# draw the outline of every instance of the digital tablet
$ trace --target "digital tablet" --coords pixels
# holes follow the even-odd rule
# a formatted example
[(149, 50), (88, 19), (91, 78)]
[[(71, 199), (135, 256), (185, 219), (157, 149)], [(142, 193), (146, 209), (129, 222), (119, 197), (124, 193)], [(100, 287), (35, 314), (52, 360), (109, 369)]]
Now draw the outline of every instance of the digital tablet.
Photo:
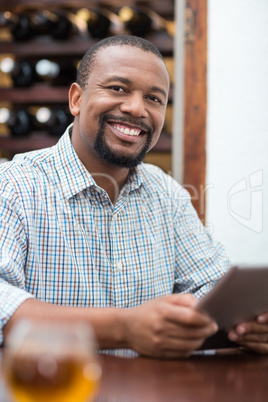
[(197, 309), (200, 311), (206, 312), (210, 317), (216, 321), (220, 329), (226, 329), (243, 322), (249, 321), (256, 318), (257, 315), (268, 311), (268, 266), (259, 267), (247, 266), (232, 266), (227, 272), (205, 297), (198, 302)]

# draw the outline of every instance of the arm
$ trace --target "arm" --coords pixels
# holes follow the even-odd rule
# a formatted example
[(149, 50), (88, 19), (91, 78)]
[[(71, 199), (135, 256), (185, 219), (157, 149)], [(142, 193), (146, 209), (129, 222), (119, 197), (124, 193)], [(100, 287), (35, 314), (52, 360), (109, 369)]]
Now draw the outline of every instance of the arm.
[(15, 312), (4, 328), (4, 337), (6, 337), (14, 324), (21, 318), (30, 318), (36, 320), (74, 320), (83, 320), (91, 324), (95, 331), (98, 343), (100, 348), (131, 348), (143, 355), (156, 357), (183, 358), (188, 356), (204, 342), (205, 338), (216, 332), (218, 326), (206, 316), (195, 311), (196, 299), (191, 295), (171, 295), (155, 299), (137, 307), (128, 309), (106, 308), (86, 308), (58, 306), (42, 302), (35, 299), (26, 300)]
[(1, 178), (0, 181), (0, 346), (3, 341), (3, 336), (2, 329), (19, 306), (26, 300), (34, 296), (25, 291), (25, 286), (24, 265), (26, 260), (27, 242), (27, 236), (22, 223), (24, 219), (19, 205), (16, 201), (16, 196), (14, 191), (9, 185), (8, 181)]
[(174, 218), (176, 262), (175, 292), (192, 292), (198, 299), (205, 295), (216, 283), (230, 267), (230, 261), (223, 247), (209, 232), (203, 225), (194, 209), (188, 192), (182, 188), (176, 188), (175, 200), (177, 200), (177, 207)]

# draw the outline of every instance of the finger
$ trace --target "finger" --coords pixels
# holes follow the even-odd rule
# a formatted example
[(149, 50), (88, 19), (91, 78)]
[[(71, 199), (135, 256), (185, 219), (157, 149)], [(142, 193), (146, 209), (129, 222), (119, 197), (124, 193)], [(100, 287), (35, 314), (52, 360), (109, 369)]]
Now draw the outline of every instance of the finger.
[(268, 345), (267, 343), (251, 342), (239, 342), (240, 345), (249, 350), (254, 351), (261, 354), (268, 354)]
[(247, 333), (268, 333), (268, 325), (265, 324), (261, 324), (255, 321), (251, 321), (253, 322), (244, 323), (240, 324), (234, 328), (234, 331), (239, 335), (243, 335)]
[(257, 317), (257, 322), (259, 322), (261, 324), (268, 324), (268, 313), (264, 313), (260, 315)]
[(193, 294), (188, 293), (186, 294), (174, 294), (167, 296), (172, 304), (179, 305), (187, 307), (187, 306), (190, 307), (194, 308), (198, 304), (198, 300), (193, 296)]
[[(188, 293), (183, 295), (175, 294), (165, 296), (165, 301), (171, 304), (180, 308), (184, 307), (190, 310), (180, 310), (181, 315), (173, 309), (173, 313), (170, 319), (171, 321), (183, 323), (190, 325), (206, 325), (213, 320), (206, 314), (195, 309), (198, 303), (198, 301), (192, 294)], [(181, 318), (180, 322), (177, 318)]]
[(250, 333), (238, 337), (236, 341), (237, 342), (239, 343), (243, 342), (253, 342), (264, 343), (268, 344), (268, 333), (264, 334), (260, 334)]
[(204, 326), (208, 325), (208, 324), (212, 323), (212, 321), (210, 317), (205, 314), (198, 311), (190, 307), (180, 306), (174, 305), (170, 305), (169, 308), (168, 316), (168, 320), (177, 324), (189, 326), (193, 327)]
[(154, 346), (153, 350), (149, 351), (149, 354), (154, 357), (168, 357), (166, 358), (186, 357), (190, 356), (193, 351), (197, 349), (202, 345), (204, 340), (200, 339), (193, 340), (189, 339), (176, 338), (176, 339), (169, 340), (164, 342), (160, 342)]
[(204, 339), (212, 335), (217, 332), (218, 328), (218, 326), (213, 322), (205, 326), (198, 327), (178, 325), (168, 322), (162, 329), (162, 331), (158, 331), (158, 334), (164, 337), (174, 338), (176, 339), (180, 337), (180, 338), (189, 339)]

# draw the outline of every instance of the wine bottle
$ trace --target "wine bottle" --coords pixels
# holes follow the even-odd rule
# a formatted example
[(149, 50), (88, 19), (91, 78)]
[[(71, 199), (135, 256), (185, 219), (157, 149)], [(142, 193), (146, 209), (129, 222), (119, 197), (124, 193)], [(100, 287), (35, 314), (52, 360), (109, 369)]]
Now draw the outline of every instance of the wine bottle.
[(34, 126), (34, 117), (26, 110), (22, 109), (12, 110), (7, 109), (9, 108), (2, 107), (0, 110), (0, 123), (5, 124), (8, 128), (12, 136), (17, 137), (22, 137), (26, 136), (33, 130)]
[(142, 37), (147, 35), (151, 30), (152, 26), (152, 21), (148, 14), (144, 12), (140, 9), (134, 7), (124, 6), (119, 10), (119, 14), (118, 12), (120, 18), (123, 22), (127, 31), (133, 35)]
[[(75, 34), (81, 34), (81, 31), (88, 29), (82, 25), (81, 25), (73, 13), (64, 12), (60, 11), (52, 12), (48, 10), (41, 10), (37, 11), (31, 11), (15, 14), (8, 11), (2, 12), (0, 15), (0, 25), (8, 27), (15, 40), (28, 40), (36, 36), (45, 35), (51, 36), (55, 39), (66, 39)], [(82, 36), (86, 36), (85, 35), (82, 31)]]
[(139, 7), (139, 8), (127, 6), (123, 6), (119, 11), (119, 15), (120, 19), (124, 22), (125, 28), (127, 32), (137, 36), (145, 36), (151, 32), (155, 32), (164, 31), (173, 36), (175, 35), (175, 28), (174, 21), (169, 21), (165, 19), (155, 12), (150, 8), (146, 7)]
[(162, 31), (163, 31), (167, 32), (170, 36), (174, 37), (175, 36), (176, 28), (175, 21), (173, 20), (168, 20), (164, 18), (158, 14), (150, 8), (146, 7), (142, 7), (141, 10), (145, 13), (151, 18), (152, 24), (152, 30), (157, 32)]
[(56, 107), (52, 108), (46, 107), (40, 107), (36, 112), (35, 117), (40, 126), (43, 130), (47, 130), (52, 136), (59, 136), (63, 134), (67, 127), (73, 120), (72, 115), (66, 111), (63, 107)]
[(58, 12), (52, 12), (48, 10), (41, 10), (31, 14), (31, 23), (32, 31), (37, 35), (49, 35), (56, 39), (67, 39), (73, 32), (73, 23), (69, 20), (65, 14)]
[(86, 8), (82, 8), (76, 12), (76, 16), (80, 19), (86, 21), (88, 31), (92, 38), (103, 38), (109, 35), (116, 35), (122, 33), (123, 29), (123, 25), (121, 20), (116, 14), (109, 11), (105, 9), (91, 10)]
[(31, 62), (24, 60), (16, 61), (9, 57), (2, 58), (0, 65), (0, 70), (4, 73), (9, 74), (12, 80), (15, 87), (28, 87), (33, 84), (37, 77), (36, 76), (34, 66)]
[(5, 26), (9, 28), (11, 34), (16, 41), (28, 40), (33, 34), (30, 17), (27, 15), (23, 13), (15, 14), (9, 11), (5, 11), (0, 14), (0, 26)]
[(85, 8), (78, 11), (77, 11), (76, 15), (80, 18), (85, 20), (87, 24), (87, 28), (90, 34), (93, 38), (100, 38), (105, 37), (108, 35), (110, 27), (110, 21), (108, 17), (96, 10), (90, 10)]
[(45, 59), (41, 59), (36, 63), (35, 67), (35, 71), (38, 76), (42, 79), (49, 82), (53, 85), (68, 85), (73, 82), (76, 78), (76, 71), (77, 71), (76, 67), (73, 63), (65, 61), (56, 62)]

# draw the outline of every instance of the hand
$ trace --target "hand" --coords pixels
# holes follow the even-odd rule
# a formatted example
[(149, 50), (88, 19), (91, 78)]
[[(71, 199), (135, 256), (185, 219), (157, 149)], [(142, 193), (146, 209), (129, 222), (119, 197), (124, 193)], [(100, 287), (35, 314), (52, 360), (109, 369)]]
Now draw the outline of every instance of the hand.
[(178, 358), (184, 358), (189, 356), (195, 349), (199, 348), (207, 337), (215, 333), (218, 329), (217, 324), (211, 320), (208, 316), (194, 309), (197, 303), (193, 295), (176, 295), (175, 294), (154, 299), (137, 307), (124, 310), (125, 338), (129, 346), (140, 354), (155, 357)]
[(229, 331), (228, 336), (230, 340), (236, 342), (245, 348), (252, 350), (261, 354), (268, 354), (268, 312), (257, 317), (256, 321), (253, 321), (239, 324), (233, 329)]

